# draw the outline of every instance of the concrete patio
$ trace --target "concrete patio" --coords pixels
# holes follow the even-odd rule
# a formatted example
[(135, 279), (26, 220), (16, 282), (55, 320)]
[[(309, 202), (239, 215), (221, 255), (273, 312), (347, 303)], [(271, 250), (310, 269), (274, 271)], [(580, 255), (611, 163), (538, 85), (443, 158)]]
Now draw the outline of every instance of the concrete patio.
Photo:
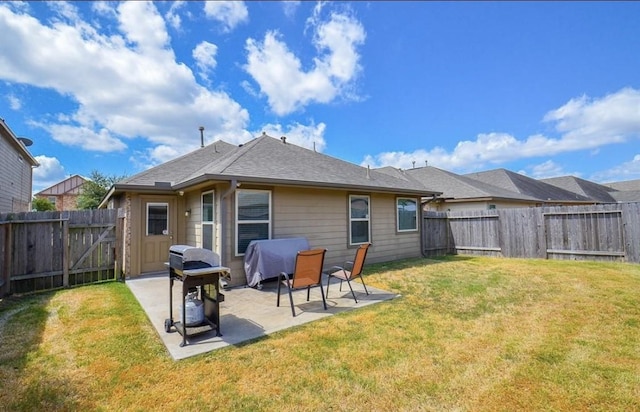
[[(327, 304), (328, 310), (324, 310), (319, 288), (312, 288), (310, 301), (306, 302), (306, 291), (293, 291), (293, 297), (296, 314), (293, 318), (286, 288), (281, 291), (280, 307), (276, 307), (277, 291), (277, 282), (264, 282), (262, 289), (239, 287), (222, 290), (224, 301), (220, 303), (220, 326), (222, 336), (215, 336), (215, 332), (190, 337), (186, 346), (180, 347), (182, 336), (173, 328), (169, 334), (164, 329), (165, 319), (169, 318), (169, 278), (167, 272), (127, 279), (126, 283), (141, 305), (173, 359), (177, 360), (208, 352), (228, 346), (240, 344), (285, 329), (317, 320), (342, 312), (359, 308), (395, 298), (397, 295), (366, 285), (370, 295), (366, 295), (362, 284), (358, 281), (352, 282), (358, 303), (354, 301), (347, 285), (343, 284), (342, 291), (339, 290), (339, 282), (331, 283)], [(173, 320), (178, 322), (181, 311), (181, 281), (175, 281), (173, 288)], [(326, 278), (323, 282), (326, 292)]]

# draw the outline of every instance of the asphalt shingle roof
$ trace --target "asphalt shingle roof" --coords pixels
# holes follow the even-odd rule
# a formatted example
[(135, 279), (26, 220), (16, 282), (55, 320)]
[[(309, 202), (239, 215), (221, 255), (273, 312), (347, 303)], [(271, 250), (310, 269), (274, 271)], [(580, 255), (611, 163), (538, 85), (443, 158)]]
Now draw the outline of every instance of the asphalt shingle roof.
[(504, 169), (495, 169), (487, 171), (471, 173), (464, 175), (470, 178), (490, 184), (533, 197), (541, 201), (547, 202), (551, 201), (566, 202), (592, 202), (594, 201), (586, 197), (547, 183)]
[(412, 193), (430, 196), (433, 192), (417, 181), (399, 178), (338, 159), (263, 134), (243, 145), (234, 146), (224, 142), (217, 142), (176, 159), (119, 182), (116, 186), (122, 190), (129, 186), (154, 186), (156, 182), (170, 182), (173, 189), (186, 187), (204, 180), (227, 180), (236, 179), (249, 182), (268, 182), (276, 184), (304, 185), (328, 188), (332, 187), (357, 188), (399, 193)]
[(490, 184), (430, 166), (417, 168), (405, 170), (406, 174), (416, 179), (442, 193), (441, 198), (466, 199), (488, 198), (497, 199), (534, 202), (539, 200), (531, 196), (512, 191)]
[(586, 197), (600, 202), (613, 203), (617, 200), (610, 194), (613, 190), (612, 188), (593, 182), (573, 176), (561, 176), (559, 177), (539, 179), (539, 181), (550, 184), (563, 189)]

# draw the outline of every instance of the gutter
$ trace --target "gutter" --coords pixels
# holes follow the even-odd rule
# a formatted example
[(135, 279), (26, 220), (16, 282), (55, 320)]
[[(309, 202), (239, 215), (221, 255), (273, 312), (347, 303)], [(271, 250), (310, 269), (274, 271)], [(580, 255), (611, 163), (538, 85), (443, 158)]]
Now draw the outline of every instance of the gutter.
[(173, 190), (189, 187), (196, 184), (212, 180), (229, 180), (236, 181), (241, 178), (244, 183), (249, 183), (275, 185), (294, 187), (311, 187), (331, 189), (342, 189), (358, 191), (368, 191), (380, 193), (388, 193), (412, 195), (425, 196), (433, 196), (441, 193), (436, 191), (408, 188), (404, 188), (380, 186), (375, 186), (357, 185), (345, 183), (332, 183), (322, 182), (304, 181), (285, 179), (259, 178), (244, 176), (231, 176), (204, 174), (193, 179), (181, 182), (173, 186)]

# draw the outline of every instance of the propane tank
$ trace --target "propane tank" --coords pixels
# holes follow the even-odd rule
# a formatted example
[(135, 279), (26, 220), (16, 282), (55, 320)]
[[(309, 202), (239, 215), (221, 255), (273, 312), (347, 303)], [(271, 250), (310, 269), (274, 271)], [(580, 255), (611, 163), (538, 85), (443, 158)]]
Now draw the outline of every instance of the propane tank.
[(184, 307), (185, 313), (185, 326), (192, 326), (197, 325), (203, 322), (204, 318), (204, 306), (202, 301), (197, 298), (198, 294), (197, 289), (192, 290), (190, 289), (185, 299), (185, 303)]

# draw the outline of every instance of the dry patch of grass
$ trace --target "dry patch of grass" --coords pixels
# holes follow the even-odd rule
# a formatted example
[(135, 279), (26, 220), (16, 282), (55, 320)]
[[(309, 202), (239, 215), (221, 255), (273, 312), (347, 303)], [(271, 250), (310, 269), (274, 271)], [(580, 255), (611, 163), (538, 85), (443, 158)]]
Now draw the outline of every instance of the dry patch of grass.
[(7, 390), (0, 391), (0, 404), (11, 410), (230, 410), (440, 411), (589, 410), (640, 410), (640, 266), (627, 264), (455, 257), (433, 260), (420, 259), (368, 266), (366, 281), (373, 286), (401, 293), (402, 297), (281, 332), (246, 345), (231, 347), (179, 362), (173, 362), (125, 284), (116, 283), (91, 286), (0, 302), (0, 344), (0, 379)]

